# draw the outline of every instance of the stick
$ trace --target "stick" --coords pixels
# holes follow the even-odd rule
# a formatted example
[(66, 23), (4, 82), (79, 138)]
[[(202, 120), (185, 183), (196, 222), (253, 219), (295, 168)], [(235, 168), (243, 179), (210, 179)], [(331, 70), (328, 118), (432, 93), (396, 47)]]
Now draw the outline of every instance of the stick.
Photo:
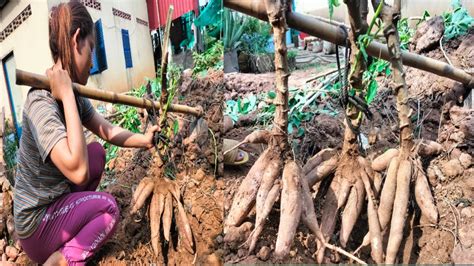
[[(324, 77), (333, 73), (337, 72), (338, 70), (336, 67), (335, 69), (331, 69), (317, 75), (316, 76), (311, 78), (306, 81), (306, 83), (308, 83), (319, 78)], [(345, 68), (346, 67), (342, 67), (341, 70), (344, 70)]]
[(170, 30), (172, 13), (173, 13), (174, 8), (171, 4), (169, 7), (167, 19), (165, 29), (163, 44), (162, 49), (163, 55), (161, 65), (161, 93), (160, 97), (161, 111), (161, 115), (159, 123), (160, 128), (164, 128), (166, 121), (167, 104), (169, 95), (167, 88), (167, 77), (168, 55), (168, 47)]
[[(96, 100), (112, 103), (118, 103), (141, 108), (155, 108), (159, 109), (161, 105), (157, 102), (141, 98), (125, 95), (115, 93), (110, 91), (93, 89), (73, 82), (73, 89), (81, 96)], [(28, 86), (40, 89), (45, 89), (50, 91), (50, 85), (49, 78), (45, 76), (36, 74), (18, 69), (16, 69), (16, 84)], [(187, 105), (172, 104), (167, 111), (189, 114), (199, 117), (203, 116), (203, 110), (201, 106), (194, 107), (186, 106)]]
[(453, 66), (452, 62), (451, 61), (447, 55), (444, 49), (443, 48), (442, 41), (444, 37), (444, 35), (443, 35), (440, 40), (439, 42), (440, 46), (440, 48), (444, 56), (449, 64), (449, 65)]
[(360, 259), (346, 251), (341, 248), (325, 242), (324, 245), (327, 248), (335, 251), (346, 256), (347, 257), (359, 263), (360, 264), (366, 265), (368, 264), (364, 261)]

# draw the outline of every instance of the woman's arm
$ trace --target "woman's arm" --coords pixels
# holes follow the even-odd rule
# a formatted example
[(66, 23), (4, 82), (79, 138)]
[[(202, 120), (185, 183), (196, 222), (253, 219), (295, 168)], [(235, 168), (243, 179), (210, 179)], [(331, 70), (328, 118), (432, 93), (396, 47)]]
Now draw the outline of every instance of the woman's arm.
[(52, 68), (47, 70), (47, 75), (51, 82), (51, 91), (54, 98), (61, 101), (63, 105), (66, 125), (66, 138), (61, 139), (55, 144), (50, 153), (50, 158), (57, 168), (71, 181), (77, 185), (84, 185), (88, 180), (88, 162), (85, 138), (82, 129), (82, 125), (77, 108), (74, 94), (72, 88), (72, 83), (67, 71), (63, 70), (60, 59)]
[(153, 133), (158, 130), (158, 126), (154, 126), (148, 129), (148, 131), (144, 134), (139, 134), (133, 133), (127, 130), (112, 124), (101, 116), (101, 115), (94, 111), (93, 117), (89, 121), (84, 124), (84, 126), (104, 140), (112, 144), (123, 147), (145, 148), (149, 148), (153, 147), (152, 138), (153, 140)]

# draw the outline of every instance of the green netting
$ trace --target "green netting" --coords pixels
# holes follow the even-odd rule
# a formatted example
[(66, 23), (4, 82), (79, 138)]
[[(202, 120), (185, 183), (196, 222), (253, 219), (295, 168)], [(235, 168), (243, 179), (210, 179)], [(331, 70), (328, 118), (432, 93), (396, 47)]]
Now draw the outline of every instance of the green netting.
[(198, 27), (201, 27), (210, 25), (214, 25), (220, 23), (221, 19), (222, 5), (222, 0), (210, 0), (208, 4), (201, 12), (200, 16), (194, 20), (194, 24)]
[(186, 30), (186, 39), (181, 42), (180, 46), (182, 47), (186, 46), (188, 49), (192, 49), (195, 43), (194, 35), (192, 31), (192, 25), (193, 21), (194, 13), (193, 11), (187, 13), (182, 16), (182, 19), (184, 23), (184, 26)]

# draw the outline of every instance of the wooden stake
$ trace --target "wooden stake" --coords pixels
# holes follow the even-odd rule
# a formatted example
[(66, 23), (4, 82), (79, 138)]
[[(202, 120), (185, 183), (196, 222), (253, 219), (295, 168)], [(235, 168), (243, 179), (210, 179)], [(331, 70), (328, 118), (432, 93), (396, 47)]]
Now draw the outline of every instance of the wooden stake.
[[(119, 94), (110, 91), (94, 89), (73, 82), (73, 89), (81, 96), (96, 100), (112, 103), (117, 103), (142, 108), (155, 108), (160, 109), (161, 107), (160, 103), (151, 101), (144, 98), (139, 98), (131, 96)], [(36, 88), (50, 90), (50, 82), (48, 77), (17, 69), (16, 70), (16, 84), (28, 86)], [(201, 106), (194, 107), (186, 106), (187, 105), (171, 104), (168, 111), (189, 114), (199, 117), (203, 116), (203, 110)]]

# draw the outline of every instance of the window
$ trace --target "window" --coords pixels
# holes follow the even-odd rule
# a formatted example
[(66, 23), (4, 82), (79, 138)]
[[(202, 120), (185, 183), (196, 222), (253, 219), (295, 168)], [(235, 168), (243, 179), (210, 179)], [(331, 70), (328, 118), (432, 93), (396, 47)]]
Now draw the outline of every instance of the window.
[(129, 35), (128, 30), (122, 29), (122, 37), (124, 53), (125, 61), (126, 68), (130, 68), (133, 67), (132, 60), (130, 44)]
[(101, 19), (100, 19), (95, 22), (96, 38), (95, 47), (92, 56), (92, 60), (93, 66), (90, 71), (91, 75), (95, 74), (100, 73), (108, 68), (105, 47), (103, 32), (102, 23), (101, 24)]

